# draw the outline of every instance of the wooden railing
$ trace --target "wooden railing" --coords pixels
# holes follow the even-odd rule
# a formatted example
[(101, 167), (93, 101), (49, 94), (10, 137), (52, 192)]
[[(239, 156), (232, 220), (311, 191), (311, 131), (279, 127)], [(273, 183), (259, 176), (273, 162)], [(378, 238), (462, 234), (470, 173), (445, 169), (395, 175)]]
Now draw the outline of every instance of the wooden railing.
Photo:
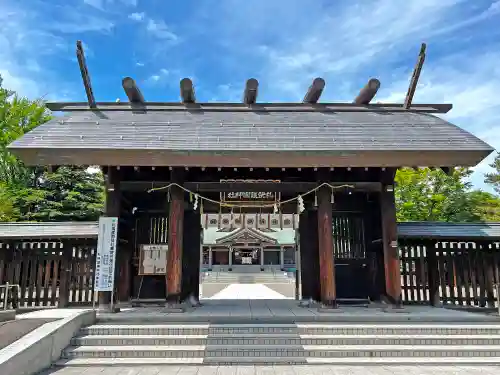
[[(18, 284), (19, 288), (11, 289), (7, 300), (10, 307), (25, 307), (87, 305), (92, 303), (93, 294), (93, 284), (96, 241), (77, 241), (66, 240), (62, 241), (45, 241), (41, 242), (29, 241), (13, 241), (0, 243), (0, 284)], [(0, 301), (5, 301), (5, 287), (0, 292)]]
[(441, 303), (445, 305), (486, 307), (497, 307), (497, 298), (495, 285), (499, 282), (497, 274), (497, 270), (500, 265), (500, 242), (477, 241), (461, 242), (412, 241), (399, 239), (402, 281), (402, 296), (405, 304), (433, 304)]

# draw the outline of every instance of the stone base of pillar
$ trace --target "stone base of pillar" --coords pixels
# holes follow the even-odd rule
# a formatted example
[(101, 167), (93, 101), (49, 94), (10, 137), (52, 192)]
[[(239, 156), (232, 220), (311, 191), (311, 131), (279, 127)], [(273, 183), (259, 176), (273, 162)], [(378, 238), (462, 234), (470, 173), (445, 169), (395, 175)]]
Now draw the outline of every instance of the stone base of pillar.
[(332, 311), (330, 310), (338, 311), (338, 305), (336, 300), (330, 300), (328, 301), (322, 301), (321, 303), (321, 307), (318, 308), (318, 311)]
[(180, 294), (173, 294), (168, 296), (167, 296), (165, 304), (165, 312), (174, 313), (182, 313), (186, 311), (186, 306), (181, 302), (181, 298)]
[(397, 309), (402, 310), (403, 306), (401, 298), (397, 299), (389, 295), (386, 294), (381, 297), (382, 301), (386, 308), (390, 308), (391, 310), (395, 310)]

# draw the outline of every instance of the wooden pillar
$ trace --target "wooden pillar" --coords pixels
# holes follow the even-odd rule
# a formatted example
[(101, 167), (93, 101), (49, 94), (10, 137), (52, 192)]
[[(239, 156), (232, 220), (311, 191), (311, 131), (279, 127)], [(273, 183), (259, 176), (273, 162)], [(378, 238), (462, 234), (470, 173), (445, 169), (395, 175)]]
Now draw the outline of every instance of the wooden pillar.
[(319, 261), (321, 289), (321, 301), (323, 305), (330, 307), (337, 307), (336, 297), (335, 270), (333, 244), (332, 209), (331, 194), (331, 190), (326, 186), (319, 188), (317, 193), (318, 203), (318, 233), (319, 255)]
[(399, 256), (399, 250), (397, 244), (397, 229), (396, 212), (394, 192), (394, 186), (390, 184), (383, 185), (380, 197), (382, 229), (382, 237), (384, 260), (385, 280), (386, 296), (391, 304), (397, 306), (401, 306), (401, 276)]
[[(103, 216), (112, 217), (120, 217), (120, 202), (121, 198), (120, 189), (120, 176), (119, 171), (114, 167), (108, 167), (107, 173), (105, 177), (105, 208)], [(110, 304), (111, 298), (111, 292), (98, 292), (99, 296), (98, 299), (100, 308), (106, 308)], [(115, 290), (116, 288), (116, 276), (117, 272), (115, 270)], [(119, 232), (115, 235), (119, 238)]]
[(119, 251), (117, 261), (119, 261), (118, 270), (118, 297), (119, 301), (128, 301), (131, 296), (132, 263), (133, 251), (133, 240), (132, 243), (129, 236), (128, 242), (129, 241), (126, 245), (119, 247)]
[(317, 302), (321, 299), (320, 286), (319, 258), (318, 251), (318, 226), (317, 211), (307, 210), (301, 213), (299, 223), (299, 229), (300, 253), (299, 266), (302, 299), (312, 299)]
[[(182, 266), (184, 218), (184, 191), (176, 186), (172, 186), (170, 190), (169, 217), (168, 222), (168, 244), (166, 284), (166, 294), (167, 303), (175, 304), (181, 302)], [(171, 175), (171, 182), (182, 183), (181, 177), (179, 171), (174, 169)]]
[(440, 306), (439, 281), (439, 272), (436, 254), (436, 241), (428, 241), (424, 243), (426, 251), (427, 273), (427, 277), (429, 289), (429, 297), (431, 306)]
[(67, 307), (69, 304), (69, 291), (71, 272), (71, 261), (73, 257), (73, 242), (66, 240), (63, 243), (61, 264), (61, 268), (59, 280), (59, 298), (58, 307), (61, 308)]
[(183, 244), (182, 269), (182, 275), (181, 296), (182, 300), (187, 299), (192, 293), (197, 300), (199, 297), (199, 292), (200, 262), (195, 260), (200, 260), (200, 255), (201, 249), (200, 245), (201, 237), (201, 220), (199, 211), (194, 211), (191, 206), (186, 209), (184, 213)]

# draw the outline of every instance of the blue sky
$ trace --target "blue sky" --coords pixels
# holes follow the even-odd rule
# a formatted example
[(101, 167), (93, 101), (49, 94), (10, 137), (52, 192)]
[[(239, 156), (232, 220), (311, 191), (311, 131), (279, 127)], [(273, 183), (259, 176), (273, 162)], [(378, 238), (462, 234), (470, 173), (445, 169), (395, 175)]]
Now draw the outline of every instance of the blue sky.
[[(84, 43), (95, 96), (98, 101), (125, 99), (120, 80), (125, 76), (135, 77), (147, 101), (179, 101), (179, 80), (187, 76), (194, 80), (198, 101), (240, 101), (245, 80), (253, 76), (260, 81), (259, 101), (300, 101), (312, 79), (320, 75), (328, 82), (321, 101), (352, 101), (360, 87), (371, 77), (378, 77), (383, 84), (375, 101), (402, 103), (421, 42), (428, 43), (427, 58), (414, 102), (454, 103), (454, 109), (445, 117), (500, 149), (500, 0), (361, 0), (339, 1), (315, 0), (198, 0), (171, 1), (165, 0), (0, 0), (0, 73), (4, 79), (4, 85), (32, 98), (41, 96), (53, 100), (86, 100), (75, 55), (75, 41), (80, 38)], [(483, 174), (487, 169), (491, 158), (477, 166), (473, 179), (475, 185), (484, 189)]]

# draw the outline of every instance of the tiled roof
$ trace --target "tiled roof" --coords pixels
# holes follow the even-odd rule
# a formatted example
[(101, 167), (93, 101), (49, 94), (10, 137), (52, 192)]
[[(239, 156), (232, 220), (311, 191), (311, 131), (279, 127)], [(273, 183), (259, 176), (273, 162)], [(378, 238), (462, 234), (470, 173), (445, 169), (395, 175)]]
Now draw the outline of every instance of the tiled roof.
[[(500, 223), (463, 223), (419, 222), (404, 222), (398, 224), (398, 234), (400, 238), (429, 238), (474, 240), (479, 238), (496, 239), (500, 240)], [(7, 239), (26, 238), (30, 239), (59, 238), (96, 238), (98, 234), (98, 222), (51, 222), (49, 223), (0, 223), (0, 238)], [(295, 230), (288, 228), (283, 230), (261, 232), (263, 236), (271, 237), (283, 245), (295, 243)], [(204, 241), (205, 245), (215, 244), (217, 240), (234, 233), (238, 230), (226, 232), (219, 231), (215, 228), (204, 229)]]
[(75, 238), (97, 238), (98, 232), (98, 222), (48, 222), (44, 223), (36, 222), (32, 223), (0, 223), (0, 238), (5, 239), (30, 238), (31, 239), (42, 239)]
[(462, 239), (476, 239), (481, 238), (500, 239), (500, 223), (454, 223), (432, 222), (402, 222), (398, 224), (398, 236), (406, 238), (433, 238)]
[(64, 117), (58, 117), (38, 127), (14, 142), (10, 147), (14, 149), (30, 148), (43, 149), (111, 149), (128, 150), (133, 149), (191, 151), (329, 151), (333, 152), (358, 150), (369, 151), (413, 151), (417, 150), (438, 151), (493, 151), (490, 146), (464, 130), (434, 115), (409, 111), (379, 112), (361, 111), (357, 112), (311, 111), (290, 110), (274, 111), (272, 107), (267, 111), (249, 111), (233, 110), (229, 104), (225, 110), (185, 110), (135, 112), (127, 111), (90, 111), (74, 112)]

